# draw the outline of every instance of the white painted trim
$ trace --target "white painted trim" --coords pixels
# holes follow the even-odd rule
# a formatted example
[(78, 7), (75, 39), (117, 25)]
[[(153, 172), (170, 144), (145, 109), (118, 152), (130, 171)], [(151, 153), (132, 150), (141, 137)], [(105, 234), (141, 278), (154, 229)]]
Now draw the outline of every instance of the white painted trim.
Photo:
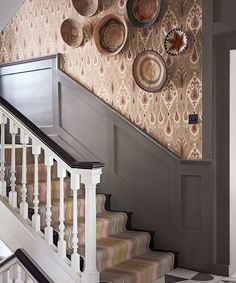
[[(8, 202), (6, 198), (0, 196), (0, 221), (1, 225), (0, 234), (3, 241), (8, 245), (10, 249), (14, 251), (19, 248), (24, 247), (24, 249), (46, 274), (55, 282), (59, 283), (63, 283), (67, 282), (70, 283), (81, 282), (81, 278), (72, 270), (70, 266), (70, 262), (67, 258), (63, 261), (57, 254), (57, 248), (54, 246), (50, 246), (45, 242), (43, 233), (41, 232), (36, 233), (32, 227), (29, 220), (23, 220), (19, 215), (19, 209), (12, 209)], [(14, 235), (14, 238), (11, 236)]]
[(236, 264), (236, 243), (235, 241), (236, 233), (236, 178), (235, 169), (236, 171), (236, 150), (235, 146), (236, 142), (236, 110), (235, 112), (236, 106), (236, 50), (231, 50), (230, 53), (230, 89), (229, 116), (230, 122), (229, 131), (230, 129), (229, 138), (229, 162), (230, 170), (229, 168), (230, 188), (230, 265), (235, 268)]
[[(5, 149), (11, 149), (12, 148), (12, 144), (5, 144)], [(18, 148), (23, 148), (23, 145), (21, 144), (16, 144), (15, 147)], [(30, 148), (32, 147), (32, 145), (28, 145), (25, 147)], [(0, 143), (0, 147), (1, 149), (1, 145)]]

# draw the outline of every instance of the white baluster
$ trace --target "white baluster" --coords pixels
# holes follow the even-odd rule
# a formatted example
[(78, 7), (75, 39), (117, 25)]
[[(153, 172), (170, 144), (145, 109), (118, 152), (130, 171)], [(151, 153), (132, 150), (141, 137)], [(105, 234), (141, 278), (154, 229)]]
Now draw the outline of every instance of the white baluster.
[(39, 202), (39, 186), (38, 167), (38, 162), (39, 156), (41, 152), (41, 148), (38, 144), (33, 141), (32, 148), (32, 153), (34, 156), (34, 201), (33, 199), (34, 207), (34, 213), (32, 217), (32, 225), (36, 232), (40, 231), (40, 216), (38, 212), (39, 210), (39, 206), (38, 208)]
[(20, 141), (23, 146), (22, 165), (22, 181), (21, 196), (22, 200), (20, 204), (20, 213), (23, 218), (26, 219), (28, 218), (28, 204), (26, 198), (27, 200), (27, 185), (26, 187), (27, 181), (27, 145), (29, 141), (29, 137), (25, 132), (21, 130), (21, 132)]
[(12, 279), (14, 283), (21, 282), (25, 282), (25, 278), (26, 276), (25, 272), (21, 266), (17, 263), (11, 266), (9, 272), (10, 270), (10, 278)]
[(51, 168), (53, 164), (53, 158), (46, 150), (45, 153), (45, 164), (47, 167), (47, 191), (46, 210), (46, 224), (47, 226), (45, 228), (45, 238), (49, 245), (53, 244), (53, 229), (51, 225), (52, 220), (51, 219), (52, 214), (51, 207)]
[(98, 283), (99, 281), (99, 273), (96, 266), (96, 186), (100, 181), (100, 176), (103, 170), (99, 169), (92, 170), (81, 170), (81, 183), (85, 184), (85, 269), (82, 275), (83, 282)]
[(66, 170), (63, 166), (58, 163), (57, 168), (58, 173), (57, 174), (60, 180), (60, 203), (59, 222), (60, 220), (59, 229), (59, 234), (58, 249), (58, 253), (62, 259), (66, 258), (66, 242), (64, 239), (65, 231), (64, 219), (65, 221), (64, 212), (64, 179), (66, 176)]
[(80, 256), (78, 253), (78, 205), (77, 192), (80, 187), (80, 171), (76, 169), (73, 169), (71, 173), (71, 188), (73, 192), (73, 226), (72, 235), (73, 233), (72, 239), (72, 243), (73, 253), (71, 257), (71, 265), (75, 272), (79, 273), (80, 271)]
[(5, 276), (6, 274), (6, 272), (2, 271), (0, 274), (0, 283), (5, 283), (6, 281), (7, 283), (6, 278), (3, 278), (7, 276)]
[(16, 135), (18, 131), (18, 128), (14, 122), (10, 121), (10, 132), (12, 136), (12, 141), (11, 160), (11, 179), (10, 177), (11, 185), (11, 190), (9, 194), (9, 200), (10, 206), (11, 204), (13, 208), (17, 207), (17, 192), (15, 191), (16, 183), (16, 178), (15, 173), (16, 175), (16, 168), (15, 170), (16, 165), (15, 156), (16, 145), (15, 141)]
[(6, 282), (9, 283), (13, 283), (14, 282), (11, 278), (10, 274), (10, 270), (6, 271), (6, 277), (4, 278), (8, 281), (4, 281), (4, 283)]
[(0, 195), (5, 196), (6, 196), (6, 188), (5, 171), (5, 125), (7, 122), (7, 118), (0, 110), (0, 115), (1, 133), (1, 169), (0, 186)]
[(29, 274), (26, 274), (26, 279), (25, 283), (34, 283), (37, 281), (35, 281), (31, 278)]

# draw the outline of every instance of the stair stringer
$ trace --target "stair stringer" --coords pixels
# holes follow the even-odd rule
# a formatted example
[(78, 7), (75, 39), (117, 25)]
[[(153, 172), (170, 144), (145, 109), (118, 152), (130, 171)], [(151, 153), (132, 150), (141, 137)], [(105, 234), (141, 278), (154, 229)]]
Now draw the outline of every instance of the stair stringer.
[[(52, 282), (62, 283), (69, 282), (71, 283), (76, 282), (81, 282), (80, 276), (73, 272), (69, 265), (70, 265), (70, 261), (67, 258), (64, 262), (57, 254), (56, 249), (49, 248), (48, 244), (44, 241), (42, 232), (36, 233), (31, 226), (29, 219), (28, 222), (22, 219), (17, 211), (19, 209), (12, 209), (8, 203), (6, 199), (0, 196), (0, 223), (5, 224), (3, 225), (0, 224), (0, 237), (9, 247), (13, 251), (19, 248), (23, 248), (31, 257), (31, 258), (52, 280)], [(33, 248), (37, 245), (37, 249)]]

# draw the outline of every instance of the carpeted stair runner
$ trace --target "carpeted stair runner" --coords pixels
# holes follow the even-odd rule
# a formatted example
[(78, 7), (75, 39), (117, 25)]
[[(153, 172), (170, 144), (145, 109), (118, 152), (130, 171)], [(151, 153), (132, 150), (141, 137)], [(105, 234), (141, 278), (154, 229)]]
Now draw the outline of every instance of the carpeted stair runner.
[[(101, 273), (100, 278), (101, 282), (122, 283), (153, 283), (174, 268), (174, 253), (155, 252), (149, 250), (151, 237), (149, 233), (140, 231), (131, 231), (126, 229), (127, 218), (127, 214), (123, 212), (114, 212), (105, 210), (106, 196), (102, 194), (97, 194), (97, 268)], [(65, 204), (65, 237), (67, 244), (67, 254), (72, 255), (72, 247), (71, 243), (72, 237), (72, 223), (73, 219), (72, 214), (73, 205), (72, 192), (70, 188), (70, 179), (66, 177), (64, 182)], [(44, 157), (42, 153), (39, 160), (39, 197), (40, 203), (39, 208), (39, 212), (41, 216), (41, 228), (44, 229), (46, 225), (45, 221), (46, 215), (46, 210), (45, 206), (46, 200), (46, 176), (47, 178), (46, 168), (43, 163)], [(52, 167), (52, 224), (54, 231), (59, 232), (59, 180), (57, 177), (57, 168), (55, 163)], [(84, 190), (82, 187), (78, 192), (78, 220), (79, 254), (84, 255), (84, 233), (85, 209)], [(34, 159), (30, 146), (27, 150), (27, 199), (29, 207), (33, 208)], [(18, 206), (21, 201), (21, 190), (22, 156), (22, 149), (16, 148), (16, 190), (18, 194)], [(6, 175), (8, 186), (10, 186), (10, 172), (11, 150), (6, 148)]]

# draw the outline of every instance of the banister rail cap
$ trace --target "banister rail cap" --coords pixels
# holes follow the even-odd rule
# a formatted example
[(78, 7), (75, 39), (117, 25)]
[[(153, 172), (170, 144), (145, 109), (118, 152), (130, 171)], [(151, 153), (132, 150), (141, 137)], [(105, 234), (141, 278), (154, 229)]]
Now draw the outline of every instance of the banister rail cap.
[(87, 161), (81, 162), (75, 161), (72, 165), (71, 167), (73, 168), (86, 169), (96, 169), (103, 168), (104, 166), (104, 164), (103, 163), (94, 161), (95, 162), (85, 162)]

